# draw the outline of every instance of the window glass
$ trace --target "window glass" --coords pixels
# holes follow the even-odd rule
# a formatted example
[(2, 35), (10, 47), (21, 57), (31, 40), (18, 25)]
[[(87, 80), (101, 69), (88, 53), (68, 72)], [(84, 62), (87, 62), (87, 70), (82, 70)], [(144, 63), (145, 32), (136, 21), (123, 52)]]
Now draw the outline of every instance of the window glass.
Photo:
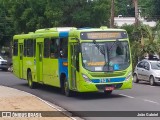
[(117, 43), (114, 41), (112, 42), (104, 42), (88, 43), (84, 42), (81, 47), (82, 51), (82, 56), (83, 68), (84, 66), (87, 70), (94, 71), (114, 71), (124, 70), (129, 67), (130, 63), (130, 57), (129, 46), (127, 41), (122, 41)]
[(50, 48), (49, 46), (50, 42), (49, 44), (50, 40), (49, 38), (45, 38), (44, 41), (44, 58), (49, 58), (50, 54)]
[(149, 63), (147, 62), (144, 63), (144, 68), (149, 69)]
[(24, 43), (24, 56), (27, 56), (27, 40), (25, 38)]
[(142, 68), (144, 67), (144, 62), (140, 62), (137, 66), (137, 67)]
[(50, 58), (58, 58), (59, 56), (59, 39), (53, 38), (51, 38), (50, 45)]
[(33, 40), (32, 39), (28, 39), (27, 42), (27, 56), (29, 57), (33, 57)]
[(151, 62), (151, 68), (155, 70), (160, 70), (160, 62), (158, 61), (156, 62)]
[(33, 43), (33, 48), (34, 50), (33, 55), (36, 56), (36, 40), (34, 38)]
[(68, 56), (68, 39), (66, 38), (61, 38), (60, 41), (60, 57), (63, 58), (67, 58)]
[(16, 56), (18, 55), (18, 40), (14, 40), (13, 51), (13, 55)]

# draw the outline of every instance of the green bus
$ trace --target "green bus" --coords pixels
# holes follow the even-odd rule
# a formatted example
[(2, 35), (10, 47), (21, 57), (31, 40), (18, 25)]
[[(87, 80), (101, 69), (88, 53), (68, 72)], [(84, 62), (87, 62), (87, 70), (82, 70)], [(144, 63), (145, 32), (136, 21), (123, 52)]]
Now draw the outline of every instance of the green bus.
[(132, 88), (132, 62), (129, 41), (128, 36), (126, 31), (122, 29), (111, 29), (106, 27), (94, 28), (83, 28), (65, 27), (63, 28), (57, 28), (39, 29), (32, 33), (17, 35), (13, 36), (13, 73), (19, 78), (28, 80), (28, 85), (32, 88), (36, 87), (37, 83), (49, 85), (61, 88), (63, 93), (67, 96), (71, 96), (73, 91), (80, 92), (97, 92), (102, 91), (106, 94), (111, 94), (113, 90), (119, 90), (128, 89)]

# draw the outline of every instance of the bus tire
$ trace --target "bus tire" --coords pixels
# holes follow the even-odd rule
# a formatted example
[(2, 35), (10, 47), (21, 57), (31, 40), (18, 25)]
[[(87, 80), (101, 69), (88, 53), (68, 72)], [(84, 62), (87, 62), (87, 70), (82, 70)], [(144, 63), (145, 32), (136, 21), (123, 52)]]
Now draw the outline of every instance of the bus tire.
[(105, 95), (111, 95), (112, 94), (112, 90), (110, 91), (104, 91)]
[(31, 89), (33, 89), (37, 86), (35, 85), (36, 83), (32, 81), (32, 76), (31, 71), (28, 71), (27, 77), (28, 85)]
[(72, 92), (69, 88), (69, 83), (67, 79), (66, 77), (63, 83), (64, 83), (64, 93), (67, 97), (71, 97), (72, 96)]

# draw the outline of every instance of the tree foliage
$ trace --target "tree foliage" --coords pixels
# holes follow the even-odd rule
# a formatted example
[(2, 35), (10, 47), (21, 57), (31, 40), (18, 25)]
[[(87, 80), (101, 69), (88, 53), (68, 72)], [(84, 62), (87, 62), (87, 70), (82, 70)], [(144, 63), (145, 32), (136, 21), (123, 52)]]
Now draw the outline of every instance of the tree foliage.
[(109, 25), (110, 7), (110, 0), (0, 0), (0, 42), (0, 46), (4, 45), (7, 40), (9, 41), (11, 40), (13, 35), (16, 34), (27, 33), (31, 31), (35, 31), (36, 29), (43, 28), (55, 27), (59, 26), (61, 27), (65, 26), (86, 27), (98, 27), (102, 25)]

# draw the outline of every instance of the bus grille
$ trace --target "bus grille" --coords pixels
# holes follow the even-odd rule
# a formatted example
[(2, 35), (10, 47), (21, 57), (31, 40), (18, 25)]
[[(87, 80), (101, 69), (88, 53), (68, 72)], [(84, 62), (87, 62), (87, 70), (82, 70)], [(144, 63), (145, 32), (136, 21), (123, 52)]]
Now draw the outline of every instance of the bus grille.
[(119, 83), (117, 84), (103, 84), (99, 85), (97, 84), (96, 86), (98, 90), (105, 90), (106, 87), (111, 87), (112, 86), (116, 89), (122, 88), (120, 87), (124, 84), (123, 83)]

